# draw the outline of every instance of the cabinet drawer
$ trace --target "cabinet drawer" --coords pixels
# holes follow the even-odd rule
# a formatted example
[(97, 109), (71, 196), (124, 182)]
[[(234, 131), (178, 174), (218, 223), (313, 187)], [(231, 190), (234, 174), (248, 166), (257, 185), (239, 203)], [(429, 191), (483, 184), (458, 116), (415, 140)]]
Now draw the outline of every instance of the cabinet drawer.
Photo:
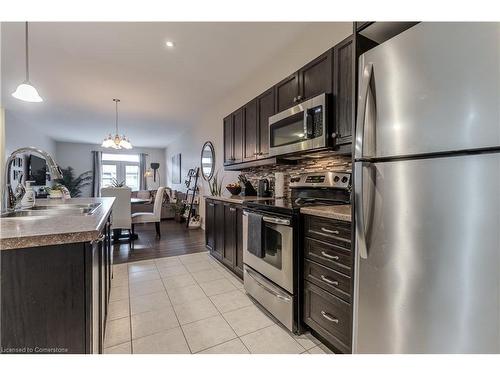
[(313, 239), (309, 238), (305, 238), (305, 245), (304, 249), (306, 258), (348, 275), (351, 275), (352, 259), (352, 253), (344, 248)]
[(305, 216), (305, 236), (317, 239), (350, 249), (351, 247), (351, 224), (352, 223), (312, 216)]
[(351, 277), (331, 269), (312, 261), (306, 259), (304, 266), (304, 276), (306, 280), (320, 287), (342, 299), (350, 303), (351, 303)]
[(351, 305), (341, 300), (333, 295), (306, 281), (305, 286), (304, 322), (312, 329), (329, 341), (337, 348), (344, 353), (350, 353), (352, 329), (351, 328)]

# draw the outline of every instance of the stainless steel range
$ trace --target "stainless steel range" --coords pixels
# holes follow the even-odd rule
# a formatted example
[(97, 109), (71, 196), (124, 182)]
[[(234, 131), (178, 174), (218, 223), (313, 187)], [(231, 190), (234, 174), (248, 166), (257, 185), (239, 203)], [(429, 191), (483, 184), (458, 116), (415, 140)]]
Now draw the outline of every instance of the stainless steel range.
[(300, 208), (309, 205), (330, 205), (350, 203), (350, 197), (351, 177), (350, 173), (322, 172), (318, 173), (310, 173), (290, 178), (291, 199), (272, 199), (260, 201), (244, 202), (243, 234), (244, 285), (246, 291), (250, 295), (292, 332), (297, 333), (301, 331), (299, 320), (300, 294), (298, 282), (301, 270), (299, 253), (301, 248), (300, 235)]

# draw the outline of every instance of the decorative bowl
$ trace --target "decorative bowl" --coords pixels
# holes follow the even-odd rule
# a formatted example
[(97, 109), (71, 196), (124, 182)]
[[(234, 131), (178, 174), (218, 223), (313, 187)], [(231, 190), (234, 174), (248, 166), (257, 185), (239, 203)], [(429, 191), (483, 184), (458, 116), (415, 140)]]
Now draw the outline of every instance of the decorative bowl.
[(241, 191), (241, 186), (226, 186), (226, 189), (233, 195), (239, 195)]

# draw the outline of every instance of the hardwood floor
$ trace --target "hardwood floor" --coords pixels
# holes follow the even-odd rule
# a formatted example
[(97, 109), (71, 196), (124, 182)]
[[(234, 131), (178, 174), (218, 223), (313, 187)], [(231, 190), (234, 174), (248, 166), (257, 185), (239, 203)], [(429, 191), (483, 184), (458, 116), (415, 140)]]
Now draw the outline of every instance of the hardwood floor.
[(126, 241), (113, 245), (114, 263), (116, 264), (172, 256), (195, 253), (206, 251), (204, 236), (204, 231), (201, 229), (187, 229), (184, 223), (178, 223), (173, 220), (163, 220), (161, 223), (161, 239), (156, 238), (155, 225), (151, 223), (138, 225), (136, 223), (135, 231), (139, 238), (134, 241), (131, 247)]

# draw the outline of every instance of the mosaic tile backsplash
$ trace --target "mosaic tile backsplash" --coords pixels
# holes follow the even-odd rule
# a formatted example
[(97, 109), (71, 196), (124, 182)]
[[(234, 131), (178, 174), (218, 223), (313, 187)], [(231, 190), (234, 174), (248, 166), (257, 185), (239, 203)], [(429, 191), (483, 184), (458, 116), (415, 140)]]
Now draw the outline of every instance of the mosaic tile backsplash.
[(289, 178), (299, 174), (322, 171), (352, 172), (352, 160), (350, 155), (336, 155), (334, 156), (328, 156), (320, 158), (299, 160), (297, 164), (293, 165), (288, 165), (282, 164), (278, 165), (257, 167), (246, 170), (242, 172), (251, 182), (254, 187), (257, 188), (258, 180), (265, 178), (269, 179), (271, 188), (274, 192), (274, 172), (285, 172), (285, 196), (289, 198), (289, 185), (288, 187)]

